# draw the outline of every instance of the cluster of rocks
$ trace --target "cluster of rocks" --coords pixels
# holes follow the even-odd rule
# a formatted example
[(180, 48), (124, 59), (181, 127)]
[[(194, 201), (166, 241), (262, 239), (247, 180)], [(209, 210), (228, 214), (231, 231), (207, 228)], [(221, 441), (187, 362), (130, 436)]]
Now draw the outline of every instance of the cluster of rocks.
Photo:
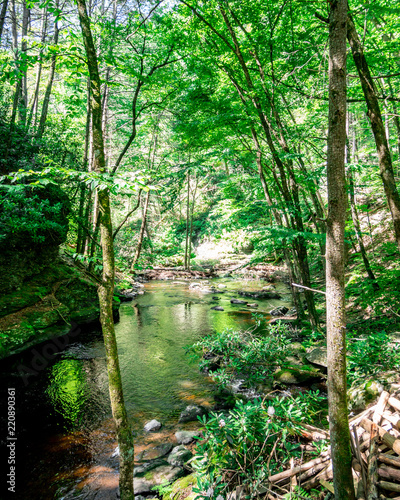
[[(172, 483), (179, 479), (187, 476), (191, 473), (188, 463), (193, 456), (192, 452), (187, 446), (191, 444), (197, 439), (201, 437), (201, 431), (180, 430), (175, 433), (175, 442), (165, 442), (146, 449), (138, 454), (135, 458), (136, 465), (133, 472), (135, 497), (136, 500), (141, 500), (145, 498), (150, 499), (149, 495), (154, 496), (154, 488), (162, 485), (166, 483)], [(180, 416), (179, 423), (183, 423), (192, 421), (196, 421), (198, 416), (204, 415), (207, 411), (204, 407), (200, 406), (190, 405), (183, 410)], [(158, 431), (163, 427), (160, 421), (154, 419), (145, 424), (144, 429), (146, 433), (153, 433)], [(112, 456), (116, 456), (120, 453), (118, 447)]]
[(134, 282), (131, 284), (131, 288), (121, 290), (117, 289), (115, 290), (115, 294), (118, 296), (122, 303), (123, 302), (127, 302), (132, 300), (138, 296), (139, 295), (143, 295), (144, 293), (144, 289), (143, 291), (144, 286), (142, 283), (138, 282)]

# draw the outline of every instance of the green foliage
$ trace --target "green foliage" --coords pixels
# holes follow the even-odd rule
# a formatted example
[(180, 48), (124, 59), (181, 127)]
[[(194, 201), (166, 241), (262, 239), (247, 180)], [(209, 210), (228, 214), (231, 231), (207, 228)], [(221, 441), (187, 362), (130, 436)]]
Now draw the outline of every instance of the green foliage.
[(398, 343), (394, 344), (389, 336), (385, 331), (381, 331), (367, 336), (367, 337), (350, 340), (348, 348), (349, 352), (347, 359), (348, 373), (348, 379), (349, 383), (353, 382), (378, 373), (390, 370), (399, 370), (400, 366), (400, 348)]
[[(235, 377), (244, 376), (250, 385), (268, 381), (277, 367), (284, 363), (285, 359), (289, 354), (291, 341), (286, 325), (270, 325), (268, 329), (240, 331), (228, 329), (208, 335), (192, 346), (189, 350), (200, 355), (205, 352), (217, 357), (221, 365), (220, 369), (213, 372), (213, 376), (221, 385), (225, 385), (232, 381)], [(200, 364), (202, 368), (208, 368), (215, 363), (215, 359), (202, 359)]]
[(199, 442), (195, 455), (191, 462), (197, 476), (198, 484), (195, 490), (200, 498), (217, 500), (219, 495), (225, 498), (226, 493), (239, 484), (246, 485), (252, 495), (261, 485), (266, 484), (266, 480), (269, 475), (282, 471), (291, 457), (301, 457), (301, 450), (297, 442), (297, 436), (300, 430), (300, 421), (306, 418), (309, 409), (314, 403), (307, 404), (307, 395), (300, 398), (275, 398), (265, 403), (260, 400), (246, 403), (239, 401), (228, 414), (212, 413), (209, 418), (203, 417), (204, 431), (204, 440)]
[(57, 245), (66, 239), (68, 228), (66, 217), (68, 213), (68, 202), (57, 187), (49, 185), (47, 187), (30, 185), (0, 185), (0, 244), (5, 245), (18, 242), (22, 245), (28, 245), (32, 243), (42, 243), (48, 238)]

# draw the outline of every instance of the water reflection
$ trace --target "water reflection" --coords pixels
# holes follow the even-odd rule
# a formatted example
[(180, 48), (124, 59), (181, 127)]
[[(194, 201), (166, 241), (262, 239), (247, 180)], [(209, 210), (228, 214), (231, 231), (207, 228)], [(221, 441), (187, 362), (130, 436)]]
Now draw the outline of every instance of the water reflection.
[(72, 427), (83, 423), (82, 417), (86, 402), (88, 392), (86, 388), (87, 384), (86, 377), (82, 365), (82, 361), (73, 359), (62, 359), (52, 367), (49, 376), (49, 385), (46, 391), (55, 410), (65, 419), (66, 427)]

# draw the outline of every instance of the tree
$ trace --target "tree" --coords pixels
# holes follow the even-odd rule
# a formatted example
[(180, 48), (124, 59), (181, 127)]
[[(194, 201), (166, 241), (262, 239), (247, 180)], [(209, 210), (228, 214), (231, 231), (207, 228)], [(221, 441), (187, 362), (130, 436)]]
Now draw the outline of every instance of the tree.
[(344, 273), (344, 234), (347, 202), (345, 178), (346, 112), (346, 32), (347, 0), (332, 0), (329, 21), (329, 122), (327, 168), (328, 194), (327, 240), (326, 249), (327, 341), (329, 419), (335, 494), (335, 500), (355, 500), (351, 466), (350, 436), (348, 421), (346, 363), (346, 336)]
[[(133, 483), (133, 471), (134, 453), (133, 438), (126, 411), (123, 394), (112, 310), (115, 268), (114, 258), (113, 237), (109, 193), (107, 189), (98, 189), (99, 221), (103, 261), (103, 270), (102, 277), (98, 290), (100, 309), (100, 318), (106, 351), (110, 398), (113, 416), (116, 428), (120, 454), (120, 494), (122, 500), (134, 500)], [(93, 159), (95, 173), (105, 174), (105, 161), (102, 122), (101, 83), (98, 68), (96, 52), (92, 36), (89, 17), (86, 8), (85, 0), (77, 0), (80, 24), (87, 57), (87, 62), (90, 75), (91, 95)]]

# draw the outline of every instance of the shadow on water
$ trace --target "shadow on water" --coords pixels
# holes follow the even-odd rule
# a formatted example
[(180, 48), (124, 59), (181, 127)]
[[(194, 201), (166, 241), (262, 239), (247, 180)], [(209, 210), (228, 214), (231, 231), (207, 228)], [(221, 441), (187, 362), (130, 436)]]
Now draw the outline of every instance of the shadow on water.
[[(36, 500), (76, 498), (77, 491), (83, 492), (77, 498), (112, 498), (118, 483), (117, 458), (111, 458), (116, 445), (110, 408), (104, 347), (100, 329), (81, 331), (65, 349), (55, 353), (51, 361), (39, 360), (44, 343), (21, 354), (0, 362), (1, 402), (5, 403), (7, 387), (15, 387), (17, 396), (16, 414), (18, 465), (17, 494), (9, 498)], [(237, 289), (258, 290), (266, 283), (256, 282), (234, 282), (219, 279), (216, 283), (225, 283), (228, 288), (215, 299), (213, 294), (189, 290), (187, 284), (167, 282), (151, 282), (146, 285), (146, 293), (132, 302), (123, 304), (120, 310), (120, 321), (116, 326), (120, 363), (127, 411), (135, 433), (136, 447), (144, 446), (149, 439), (171, 440), (180, 411), (188, 404), (202, 404), (210, 407), (213, 403), (213, 385), (209, 378), (199, 372), (197, 363), (189, 359), (184, 348), (206, 334), (226, 328), (248, 328), (254, 324), (251, 311), (230, 303), (232, 297), (238, 298)], [(163, 422), (163, 431), (150, 437), (143, 434), (143, 423), (155, 417)], [(278, 305), (289, 305), (288, 301), (251, 300), (259, 305), (257, 314), (267, 315), (269, 310)], [(21, 365), (35, 372), (29, 376), (21, 378)], [(2, 417), (1, 433), (2, 445), (6, 434)], [(287, 293), (284, 285), (278, 284), (278, 292)], [(217, 304), (225, 310), (217, 311), (210, 309)], [(1, 407), (2, 415), (6, 415), (6, 408)]]

